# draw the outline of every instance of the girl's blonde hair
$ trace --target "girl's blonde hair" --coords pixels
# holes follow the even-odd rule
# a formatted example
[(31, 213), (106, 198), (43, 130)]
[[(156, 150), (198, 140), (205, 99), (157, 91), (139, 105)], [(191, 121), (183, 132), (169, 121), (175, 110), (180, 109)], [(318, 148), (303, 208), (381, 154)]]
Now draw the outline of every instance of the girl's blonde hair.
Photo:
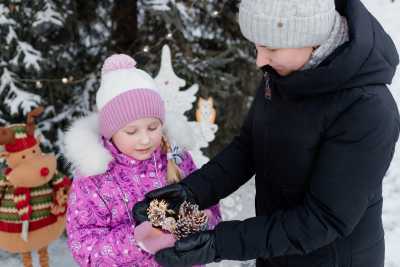
[[(175, 162), (173, 158), (168, 157), (167, 168), (167, 183), (170, 184), (177, 183), (183, 179), (183, 175), (182, 171), (179, 167)], [(167, 154), (172, 152), (171, 146), (170, 145), (165, 137), (163, 137), (162, 140), (161, 146), (162, 152)]]

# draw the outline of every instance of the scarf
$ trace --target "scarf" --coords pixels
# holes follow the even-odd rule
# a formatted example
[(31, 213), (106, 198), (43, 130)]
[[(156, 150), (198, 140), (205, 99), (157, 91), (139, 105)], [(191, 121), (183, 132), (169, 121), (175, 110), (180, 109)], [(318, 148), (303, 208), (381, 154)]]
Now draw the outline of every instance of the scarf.
[(337, 48), (341, 45), (349, 40), (349, 31), (348, 26), (347, 19), (336, 12), (335, 20), (334, 25), (330, 34), (326, 42), (321, 45), (316, 49), (313, 52), (309, 61), (305, 64), (301, 70), (305, 70), (315, 68), (333, 52)]

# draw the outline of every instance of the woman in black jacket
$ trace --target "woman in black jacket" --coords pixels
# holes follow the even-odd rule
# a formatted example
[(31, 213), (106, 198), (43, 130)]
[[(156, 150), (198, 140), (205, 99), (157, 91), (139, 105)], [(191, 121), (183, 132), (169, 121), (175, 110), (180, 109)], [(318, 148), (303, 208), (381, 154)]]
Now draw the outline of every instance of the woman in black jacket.
[(257, 258), (257, 266), (280, 267), (340, 266), (367, 267), (384, 267), (384, 232), (382, 224), (382, 180), (392, 159), (399, 133), (399, 114), (395, 102), (385, 84), (390, 84), (398, 62), (398, 55), (391, 39), (359, 0), (348, 0), (341, 10), (336, 11), (332, 0), (242, 0), (239, 17), (242, 34), (256, 45), (257, 53), (257, 64), (265, 73), (251, 108), (240, 133), (227, 147), (207, 164), (180, 183), (151, 192), (132, 210), (137, 223), (147, 219), (145, 211), (153, 197), (165, 199), (175, 207), (186, 199), (199, 204), (202, 209), (210, 207), (239, 188), (256, 174), (256, 217), (241, 221), (222, 221), (214, 230), (198, 233), (177, 242), (174, 247), (157, 252), (156, 259), (165, 266), (188, 266), (222, 260), (247, 260)]

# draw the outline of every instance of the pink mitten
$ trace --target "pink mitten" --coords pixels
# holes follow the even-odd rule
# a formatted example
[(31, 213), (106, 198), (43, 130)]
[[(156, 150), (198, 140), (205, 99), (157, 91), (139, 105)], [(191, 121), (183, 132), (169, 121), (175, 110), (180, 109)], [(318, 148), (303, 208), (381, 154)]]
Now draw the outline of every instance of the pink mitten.
[(158, 229), (153, 227), (154, 226), (148, 221), (142, 223), (134, 229), (134, 236), (140, 248), (151, 254), (155, 254), (158, 251), (162, 249), (174, 246), (176, 240), (174, 236), (170, 233), (166, 233)]

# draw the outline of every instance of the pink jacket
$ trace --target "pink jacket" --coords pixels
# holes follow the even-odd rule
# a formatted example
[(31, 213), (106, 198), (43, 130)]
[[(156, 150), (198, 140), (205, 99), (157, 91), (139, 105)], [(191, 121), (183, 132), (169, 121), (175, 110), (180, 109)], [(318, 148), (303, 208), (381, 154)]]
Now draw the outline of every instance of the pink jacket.
[[(75, 260), (82, 266), (138, 266), (142, 267), (151, 266), (159, 266), (155, 261), (153, 256), (142, 250), (137, 246), (133, 232), (135, 224), (132, 224), (131, 211), (135, 203), (143, 199), (145, 194), (152, 190), (166, 185), (166, 175), (167, 157), (159, 150), (155, 151), (152, 158), (144, 161), (137, 161), (118, 152), (110, 142), (104, 142), (106, 149), (111, 152), (113, 159), (108, 165), (107, 171), (103, 174), (77, 178), (73, 180), (72, 188), (69, 197), (67, 215), (67, 224), (68, 244)], [(179, 166), (186, 176), (197, 169), (189, 153), (185, 152), (182, 156), (182, 161)], [(210, 222), (211, 229), (221, 220), (221, 216), (218, 205), (209, 209), (213, 215)]]

